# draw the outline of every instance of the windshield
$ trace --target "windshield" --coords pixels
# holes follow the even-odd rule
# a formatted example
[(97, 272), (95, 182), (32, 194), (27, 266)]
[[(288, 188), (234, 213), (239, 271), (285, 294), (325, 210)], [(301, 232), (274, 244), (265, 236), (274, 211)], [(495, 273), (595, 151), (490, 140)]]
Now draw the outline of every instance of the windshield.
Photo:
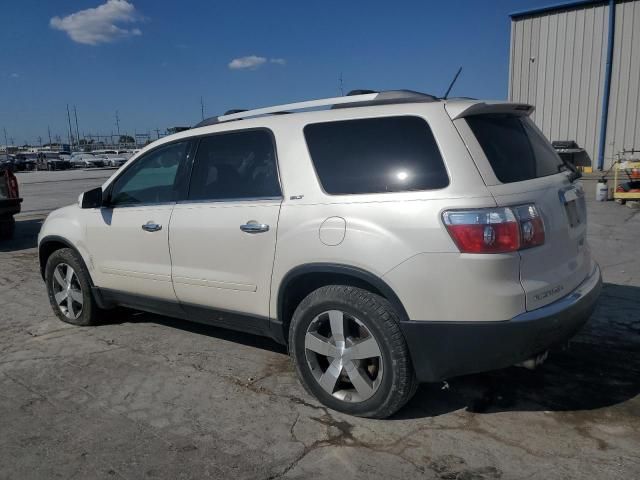
[(523, 181), (555, 174), (567, 168), (565, 164), (555, 151), (549, 142), (528, 117), (518, 116), (507, 114), (488, 114), (467, 117), (467, 122), (483, 150), (497, 178), (503, 183), (509, 183)]

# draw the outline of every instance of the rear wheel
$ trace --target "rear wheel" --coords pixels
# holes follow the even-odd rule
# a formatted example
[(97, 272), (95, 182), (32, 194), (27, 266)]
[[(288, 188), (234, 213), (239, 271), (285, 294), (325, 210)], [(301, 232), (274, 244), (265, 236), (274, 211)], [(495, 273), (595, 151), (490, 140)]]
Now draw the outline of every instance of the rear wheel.
[(352, 286), (324, 286), (313, 292), (300, 303), (293, 316), (289, 340), (291, 353), (300, 379), (307, 391), (330, 408), (352, 415), (375, 418), (385, 418), (399, 410), (413, 395), (417, 385), (406, 343), (399, 327), (397, 313), (386, 299), (367, 291)]
[(10, 217), (0, 218), (0, 239), (5, 239), (7, 240), (13, 238), (15, 230), (15, 220), (12, 216)]
[(55, 313), (62, 321), (72, 324), (82, 326), (94, 325), (98, 323), (102, 312), (97, 306), (92, 294), (89, 274), (83, 261), (73, 249), (65, 248), (53, 252), (47, 262), (45, 270), (45, 279), (50, 303)]

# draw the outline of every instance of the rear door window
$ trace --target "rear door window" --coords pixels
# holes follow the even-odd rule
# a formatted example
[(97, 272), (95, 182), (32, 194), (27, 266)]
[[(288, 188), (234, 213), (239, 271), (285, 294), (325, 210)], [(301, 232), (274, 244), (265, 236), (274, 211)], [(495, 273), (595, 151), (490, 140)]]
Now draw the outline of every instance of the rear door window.
[(503, 183), (519, 182), (556, 174), (567, 167), (548, 141), (533, 124), (531, 120), (527, 117), (504, 114), (488, 114), (467, 117), (466, 120), (485, 154), (498, 180)]
[(324, 191), (329, 194), (361, 194), (428, 190), (444, 188), (450, 183), (444, 163), (429, 125), (422, 118), (410, 116), (350, 120), (311, 124), (303, 129), (313, 163)]
[(192, 174), (188, 200), (232, 200), (273, 198), (282, 196), (278, 176), (276, 154), (272, 136), (269, 131), (261, 129), (217, 134), (202, 138), (198, 147)]

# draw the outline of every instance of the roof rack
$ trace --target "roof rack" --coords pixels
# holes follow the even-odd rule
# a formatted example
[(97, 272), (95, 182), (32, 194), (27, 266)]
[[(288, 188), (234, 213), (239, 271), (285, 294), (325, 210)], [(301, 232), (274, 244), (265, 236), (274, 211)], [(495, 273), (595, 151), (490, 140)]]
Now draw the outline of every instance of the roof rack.
[(439, 101), (437, 97), (431, 95), (409, 90), (394, 90), (379, 92), (371, 90), (353, 90), (346, 96), (336, 97), (299, 102), (249, 110), (236, 109), (227, 111), (224, 115), (208, 118), (196, 124), (193, 128), (224, 122), (249, 118), (271, 114), (283, 114), (298, 110), (303, 110), (322, 107), (343, 108), (388, 104)]

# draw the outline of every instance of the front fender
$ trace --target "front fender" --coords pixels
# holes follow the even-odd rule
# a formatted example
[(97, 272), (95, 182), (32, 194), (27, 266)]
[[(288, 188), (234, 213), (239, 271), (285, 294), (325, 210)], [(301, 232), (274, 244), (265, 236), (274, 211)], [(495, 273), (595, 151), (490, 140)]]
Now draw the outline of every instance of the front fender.
[(86, 243), (86, 233), (85, 222), (81, 220), (82, 212), (79, 207), (74, 205), (54, 211), (50, 214), (42, 225), (38, 238), (38, 245), (41, 273), (43, 273), (50, 250), (52, 244), (64, 245), (75, 250), (82, 258), (90, 273), (93, 271), (93, 267), (89, 250)]

